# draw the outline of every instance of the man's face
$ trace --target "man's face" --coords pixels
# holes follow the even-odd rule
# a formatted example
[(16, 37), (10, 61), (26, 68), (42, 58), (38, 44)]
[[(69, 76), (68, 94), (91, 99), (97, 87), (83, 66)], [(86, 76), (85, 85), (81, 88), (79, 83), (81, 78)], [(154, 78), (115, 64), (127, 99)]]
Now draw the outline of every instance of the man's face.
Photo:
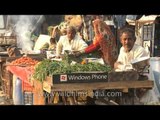
[(75, 36), (75, 32), (74, 32), (70, 30), (69, 31), (68, 29), (67, 34), (69, 41), (73, 39)]
[(121, 43), (124, 48), (126, 52), (128, 52), (133, 48), (135, 41), (135, 40), (130, 33), (123, 33), (121, 37), (120, 38)]

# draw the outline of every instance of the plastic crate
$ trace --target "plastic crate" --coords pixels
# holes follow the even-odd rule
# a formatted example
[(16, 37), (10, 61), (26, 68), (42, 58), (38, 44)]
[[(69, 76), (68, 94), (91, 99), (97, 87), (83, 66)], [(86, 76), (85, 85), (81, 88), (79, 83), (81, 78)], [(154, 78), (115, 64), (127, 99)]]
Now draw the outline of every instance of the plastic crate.
[(23, 96), (24, 100), (24, 105), (33, 105), (33, 92), (26, 91), (25, 90), (23, 95), (25, 96)]

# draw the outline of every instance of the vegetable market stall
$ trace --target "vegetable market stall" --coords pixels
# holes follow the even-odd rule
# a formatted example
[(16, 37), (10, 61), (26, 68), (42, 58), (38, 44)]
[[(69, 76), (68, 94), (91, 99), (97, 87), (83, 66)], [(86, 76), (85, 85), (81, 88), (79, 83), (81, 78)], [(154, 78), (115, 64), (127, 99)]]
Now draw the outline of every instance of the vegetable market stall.
[[(33, 83), (33, 81), (31, 80), (33, 72), (34, 72), (34, 65), (38, 63), (39, 61), (43, 59), (44, 58), (38, 57), (26, 57), (22, 56), (24, 57), (14, 58), (8, 58), (7, 63), (7, 70), (11, 72), (14, 75), (12, 76), (16, 76), (16, 78), (19, 78), (22, 82), (22, 92), (24, 97), (26, 93), (28, 93), (33, 94), (33, 98), (34, 97), (34, 93), (35, 91)], [(24, 99), (23, 104), (28, 103), (25, 100), (25, 96)], [(39, 83), (35, 84), (38, 85), (38, 84)]]
[[(47, 79), (43, 81), (43, 89), (49, 93), (51, 93), (51, 95), (55, 95), (56, 92), (67, 92), (65, 91), (71, 92), (86, 91), (103, 90), (119, 90), (123, 92), (124, 93), (129, 93), (129, 90), (132, 89), (143, 89), (141, 88), (148, 89), (152, 89), (153, 85), (154, 87), (154, 82), (151, 80), (129, 80), (123, 81), (119, 79), (121, 81), (103, 82), (92, 82), (84, 83), (86, 82), (78, 83), (65, 83), (63, 82), (58, 84), (54, 84), (53, 81), (52, 77), (47, 77)], [(133, 100), (135, 96), (133, 93), (132, 96), (132, 100)], [(75, 101), (74, 104), (77, 104)], [(72, 97), (74, 98), (74, 94)], [(134, 100), (133, 103), (134, 105)]]
[[(129, 93), (130, 89), (142, 89), (142, 88), (146, 89), (150, 89), (154, 86), (153, 81), (149, 80), (144, 80), (139, 77), (139, 75), (137, 71), (128, 71), (120, 72), (110, 71), (109, 67), (108, 66), (104, 66), (97, 63), (89, 63), (81, 65), (81, 64), (68, 65), (64, 62), (66, 61), (57, 62), (49, 60), (45, 60), (36, 66), (35, 71), (34, 78), (42, 82), (43, 86), (43, 90), (47, 92), (49, 95), (49, 100), (47, 104), (56, 104), (55, 100), (57, 92), (62, 94), (67, 91), (68, 92), (78, 92), (85, 91), (106, 90), (119, 90), (123, 92), (124, 93)], [(74, 94), (73, 96), (69, 96), (72, 100), (68, 103), (66, 102), (68, 101), (64, 99), (64, 96), (62, 96), (63, 104), (77, 104), (78, 103), (74, 102), (75, 100), (76, 102)], [(132, 94), (132, 98), (134, 98), (134, 94)], [(133, 103), (134, 105), (134, 100)]]

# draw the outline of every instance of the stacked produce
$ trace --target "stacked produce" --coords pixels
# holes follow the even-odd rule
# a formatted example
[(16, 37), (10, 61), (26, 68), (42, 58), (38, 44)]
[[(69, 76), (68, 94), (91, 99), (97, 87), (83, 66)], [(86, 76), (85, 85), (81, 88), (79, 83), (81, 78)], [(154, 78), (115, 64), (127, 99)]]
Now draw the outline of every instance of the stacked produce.
[(10, 65), (14, 65), (21, 66), (34, 65), (32, 66), (36, 65), (39, 61), (36, 60), (26, 56), (27, 57), (23, 56), (25, 57), (21, 57), (11, 62)]
[(31, 58), (31, 57), (30, 57), (25, 56), (21, 57), (17, 59), (16, 59), (8, 64), (10, 65), (8, 66), (13, 66), (26, 67), (27, 70), (33, 72), (34, 72), (34, 67), (39, 61)]
[(96, 71), (107, 72), (111, 71), (111, 67), (106, 65), (103, 65), (99, 63), (91, 63), (83, 64), (77, 63), (73, 65), (67, 64), (66, 65), (66, 61), (62, 61), (60, 62), (54, 61), (47, 59), (44, 60), (38, 63), (35, 67), (35, 71), (33, 75), (33, 78), (42, 82), (47, 78), (45, 77), (56, 74), (69, 73), (73, 73), (78, 72), (80, 73), (85, 72)]

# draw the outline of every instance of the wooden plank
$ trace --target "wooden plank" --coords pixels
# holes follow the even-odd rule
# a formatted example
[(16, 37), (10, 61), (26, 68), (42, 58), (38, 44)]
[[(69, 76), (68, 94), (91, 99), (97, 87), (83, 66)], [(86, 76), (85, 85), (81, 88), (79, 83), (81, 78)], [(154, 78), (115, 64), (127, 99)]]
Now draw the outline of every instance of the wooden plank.
[(133, 81), (138, 80), (139, 76), (139, 73), (136, 71), (120, 71), (118, 72), (109, 72), (108, 75), (108, 80), (109, 82), (124, 81)]
[(104, 89), (119, 89), (134, 88), (145, 88), (150, 89), (154, 86), (154, 82), (150, 80), (146, 80), (144, 81), (125, 81), (109, 82), (104, 82), (88, 83), (80, 83), (64, 84), (54, 84), (52, 87), (52, 91), (70, 91), (85, 90), (89, 90)]
[(128, 88), (125, 88), (121, 90), (123, 91), (121, 92), (128, 93)]
[(43, 86), (41, 82), (37, 80), (34, 80), (34, 85), (33, 94), (34, 102), (33, 100), (33, 105), (45, 105), (45, 97), (43, 95)]
[(4, 57), (0, 56), (0, 62), (6, 62), (6, 60), (8, 57), (8, 55), (4, 55), (7, 57)]

